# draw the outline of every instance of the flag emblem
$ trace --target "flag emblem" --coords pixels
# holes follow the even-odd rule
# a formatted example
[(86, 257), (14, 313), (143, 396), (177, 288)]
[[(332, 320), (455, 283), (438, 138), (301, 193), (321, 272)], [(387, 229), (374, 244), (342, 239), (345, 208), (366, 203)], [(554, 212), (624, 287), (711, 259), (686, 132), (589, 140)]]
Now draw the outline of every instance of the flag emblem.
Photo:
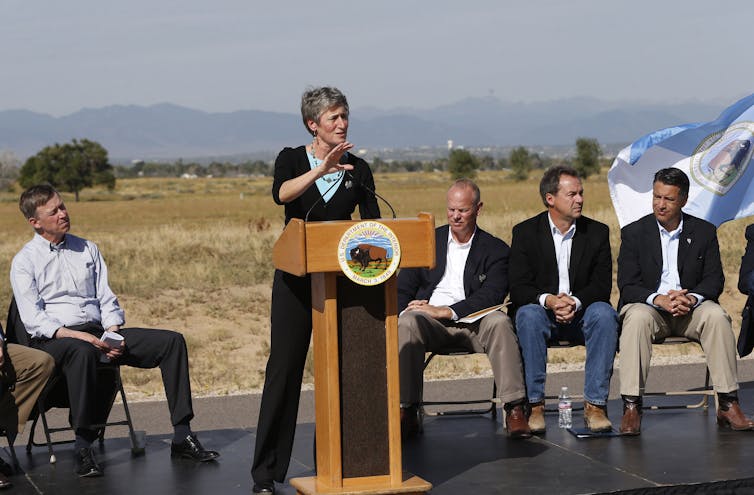
[(703, 140), (695, 151), (691, 158), (690, 170), (692, 179), (703, 188), (718, 195), (725, 195), (745, 172), (751, 159), (754, 139), (754, 122), (738, 122), (722, 132), (713, 133)]

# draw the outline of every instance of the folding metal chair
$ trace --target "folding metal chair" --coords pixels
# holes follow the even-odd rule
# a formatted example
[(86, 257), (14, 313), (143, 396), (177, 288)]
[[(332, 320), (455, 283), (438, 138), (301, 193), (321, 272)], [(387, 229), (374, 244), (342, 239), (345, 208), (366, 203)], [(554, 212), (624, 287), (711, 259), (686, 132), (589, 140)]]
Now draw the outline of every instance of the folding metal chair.
[[(493, 379), (493, 385), (491, 398), (481, 399), (451, 400), (433, 401), (425, 401), (423, 394), (423, 380), (422, 382), (420, 412), (420, 418), (425, 415), (430, 416), (471, 415), (491, 413), (492, 420), (497, 419), (497, 405), (500, 401), (496, 397), (497, 390), (496, 385)], [(474, 353), (463, 348), (449, 347), (438, 351), (430, 353), (425, 359), (423, 369), (425, 370), (435, 356), (462, 356)], [(454, 409), (426, 410), (424, 406), (437, 406), (472, 405), (474, 404), (487, 404), (482, 408)]]
[[(103, 384), (102, 391), (107, 384), (107, 392), (103, 403), (107, 405), (107, 410), (103, 411), (104, 423), (91, 426), (98, 431), (98, 437), (101, 445), (104, 441), (104, 433), (107, 426), (128, 426), (131, 443), (131, 451), (135, 456), (144, 453), (144, 436), (142, 432), (138, 435), (134, 430), (129, 408), (121, 379), (119, 366), (109, 363), (99, 363), (98, 368), (98, 383)], [(53, 445), (72, 443), (72, 439), (68, 440), (52, 441), (50, 434), (65, 431), (74, 431), (70, 425), (63, 427), (49, 427), (46, 412), (53, 407), (62, 408), (70, 408), (68, 398), (66, 382), (62, 373), (55, 371), (40, 395), (35, 408), (31, 416), (32, 421), (26, 450), (29, 454), (33, 446), (47, 446), (51, 464), (56, 462)], [(7, 321), (6, 337), (9, 342), (30, 346), (29, 336), (21, 320), (14, 297), (10, 304)], [(124, 408), (125, 419), (117, 421), (107, 421), (117, 393), (119, 394)], [(34, 436), (37, 423), (41, 417), (46, 443), (42, 444), (34, 442)]]
[[(691, 409), (704, 408), (706, 411), (709, 407), (709, 399), (712, 395), (717, 406), (717, 396), (712, 387), (710, 380), (709, 368), (705, 366), (705, 380), (703, 388), (691, 389), (672, 390), (657, 392), (645, 392), (644, 397), (694, 396), (701, 396), (701, 400), (697, 402), (682, 404), (669, 405), (655, 404), (648, 404), (644, 403), (643, 409), (661, 410), (662, 409)], [(676, 345), (690, 343), (695, 343), (701, 346), (698, 341), (679, 336), (670, 336), (661, 341), (653, 342), (653, 345)]]

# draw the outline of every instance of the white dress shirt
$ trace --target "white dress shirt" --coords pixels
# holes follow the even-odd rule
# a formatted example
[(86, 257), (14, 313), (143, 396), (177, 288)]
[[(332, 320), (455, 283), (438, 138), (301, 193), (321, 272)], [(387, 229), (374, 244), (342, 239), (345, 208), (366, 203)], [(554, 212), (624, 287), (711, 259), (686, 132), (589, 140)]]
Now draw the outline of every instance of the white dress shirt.
[[(559, 282), (558, 289), (558, 293), (571, 294), (569, 271), (571, 255), (572, 241), (576, 231), (576, 222), (563, 234), (554, 224), (548, 211), (547, 217), (554, 245), (558, 270), (558, 278)], [(541, 306), (546, 308), (545, 303), (546, 297), (551, 294), (545, 293), (539, 296), (539, 302)], [(580, 310), (582, 305), (579, 299), (572, 296), (576, 304), (576, 311)]]
[[(661, 275), (660, 283), (656, 291), (647, 298), (646, 302), (654, 307), (659, 308), (653, 301), (659, 295), (665, 295), (671, 290), (682, 290), (678, 268), (678, 251), (680, 239), (683, 228), (683, 218), (681, 218), (678, 227), (674, 230), (669, 232), (657, 221), (661, 243), (663, 265)], [(704, 301), (704, 297), (695, 293), (691, 293), (697, 300), (696, 306)]]
[(125, 324), (124, 313), (108, 284), (107, 268), (97, 246), (92, 242), (67, 233), (60, 244), (54, 245), (37, 234), (17, 253), (12, 262), (10, 275), (13, 291), (22, 321), (32, 338), (53, 338), (56, 331), (61, 327), (99, 321), (105, 329), (115, 325)]
[[(449, 306), (465, 299), (466, 299), (463, 277), (467, 259), (476, 230), (469, 240), (464, 243), (457, 242), (453, 237), (449, 228), (448, 235), (445, 273), (434, 290), (429, 300), (429, 304), (433, 306)], [(451, 308), (453, 322), (459, 318)]]

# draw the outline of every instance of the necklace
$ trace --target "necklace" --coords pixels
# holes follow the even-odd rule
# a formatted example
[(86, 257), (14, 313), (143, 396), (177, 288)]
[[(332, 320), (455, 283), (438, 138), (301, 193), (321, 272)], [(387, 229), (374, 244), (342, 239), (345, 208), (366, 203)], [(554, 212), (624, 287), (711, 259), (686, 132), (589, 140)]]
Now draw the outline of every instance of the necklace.
[[(321, 179), (328, 183), (332, 183), (337, 181), (341, 179), (344, 173), (343, 169), (336, 172), (324, 175), (319, 179)], [(324, 161), (317, 158), (314, 153), (314, 141), (310, 147), (311, 152), (310, 150), (309, 154), (313, 165), (312, 169), (317, 167)]]

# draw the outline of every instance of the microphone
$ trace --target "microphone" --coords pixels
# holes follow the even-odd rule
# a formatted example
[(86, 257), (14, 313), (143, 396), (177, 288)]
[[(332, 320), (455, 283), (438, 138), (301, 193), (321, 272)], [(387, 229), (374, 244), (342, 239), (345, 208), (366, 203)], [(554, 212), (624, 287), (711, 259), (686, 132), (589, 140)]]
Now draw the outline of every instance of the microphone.
[(388, 206), (391, 211), (393, 220), (397, 218), (395, 211), (390, 203), (384, 198), (375, 191), (367, 186), (362, 182), (356, 180), (350, 170), (346, 170), (345, 175), (351, 179), (361, 187), (371, 193), (372, 195), (381, 200)]
[(331, 189), (340, 183), (340, 180), (335, 180), (328, 188), (312, 205), (307, 212), (304, 219), (304, 223), (308, 221), (309, 216), (313, 210), (320, 202), (324, 201), (324, 198)]

